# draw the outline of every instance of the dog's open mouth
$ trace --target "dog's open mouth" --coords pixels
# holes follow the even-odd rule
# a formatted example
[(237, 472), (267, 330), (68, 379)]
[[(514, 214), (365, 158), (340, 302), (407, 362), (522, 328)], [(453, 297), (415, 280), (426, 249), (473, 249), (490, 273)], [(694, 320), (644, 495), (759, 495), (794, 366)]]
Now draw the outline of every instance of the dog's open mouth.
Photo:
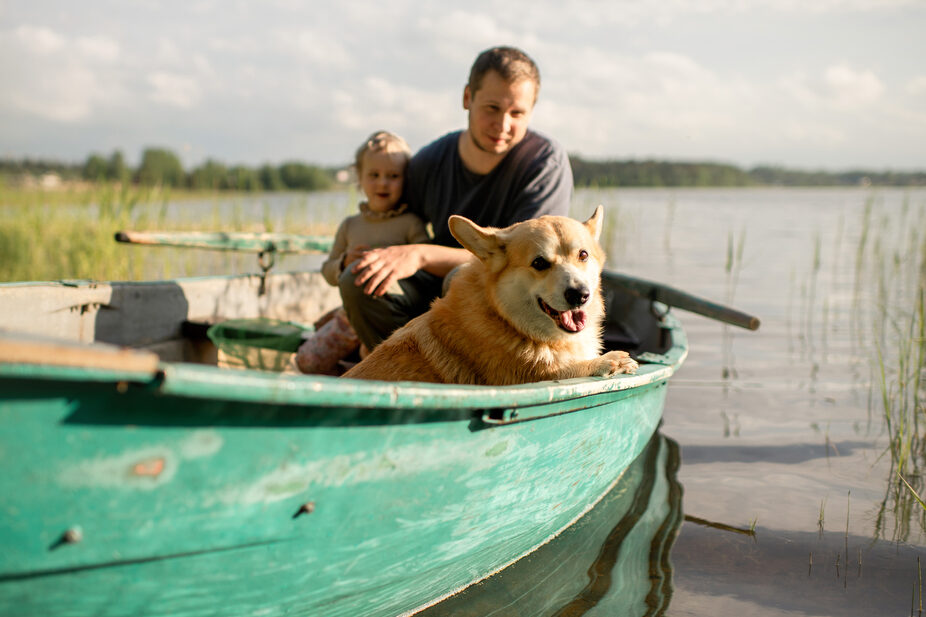
[(551, 317), (560, 329), (570, 333), (576, 333), (584, 329), (587, 319), (586, 313), (580, 309), (576, 309), (569, 311), (558, 311), (549, 306), (542, 298), (538, 297), (538, 303), (542, 310)]

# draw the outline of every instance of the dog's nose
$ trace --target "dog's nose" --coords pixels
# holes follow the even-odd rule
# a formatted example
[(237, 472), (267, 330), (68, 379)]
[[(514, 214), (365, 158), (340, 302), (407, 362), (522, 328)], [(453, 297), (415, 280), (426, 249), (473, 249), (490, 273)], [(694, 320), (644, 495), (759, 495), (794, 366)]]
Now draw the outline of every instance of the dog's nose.
[(584, 305), (588, 300), (590, 293), (588, 288), (584, 286), (576, 288), (574, 287), (565, 289), (564, 296), (567, 304), (572, 307), (578, 307)]

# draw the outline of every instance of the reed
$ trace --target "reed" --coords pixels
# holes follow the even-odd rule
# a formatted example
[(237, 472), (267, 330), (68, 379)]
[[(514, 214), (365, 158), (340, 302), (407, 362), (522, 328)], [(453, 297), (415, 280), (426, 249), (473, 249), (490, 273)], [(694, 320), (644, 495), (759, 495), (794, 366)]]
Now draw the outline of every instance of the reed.
[(821, 500), (818, 518), (818, 532), (820, 537), (822, 538), (824, 534), (825, 508), (826, 499), (825, 497)]
[[(871, 351), (872, 396), (871, 404), (882, 416), (887, 438), (886, 452), (890, 454), (890, 473), (886, 492), (877, 520), (876, 529), (879, 535), (885, 532), (885, 510), (892, 509), (894, 521), (893, 539), (907, 539), (912, 521), (918, 521), (922, 530), (926, 532), (926, 509), (919, 497), (926, 487), (922, 470), (926, 457), (926, 436), (923, 431), (926, 415), (924, 384), (926, 377), (926, 206), (914, 211), (906, 201), (893, 220), (883, 218), (872, 226), (873, 235), (864, 230), (856, 264), (857, 329), (858, 340)], [(863, 326), (866, 319), (862, 314), (860, 296), (868, 299), (867, 321), (870, 325), (870, 339), (866, 344)], [(865, 223), (872, 223), (878, 213), (866, 204)]]
[[(732, 230), (728, 231), (725, 266), (725, 300), (727, 304), (732, 306), (735, 302), (735, 295), (743, 265), (743, 258), (746, 240), (746, 231), (745, 227), (740, 230), (739, 237), (735, 238)], [(736, 379), (738, 375), (735, 365), (735, 360), (733, 352), (733, 343), (734, 335), (730, 327), (724, 323), (722, 327), (722, 356), (723, 360), (722, 373), (722, 380)], [(725, 384), (725, 395), (727, 393)]]

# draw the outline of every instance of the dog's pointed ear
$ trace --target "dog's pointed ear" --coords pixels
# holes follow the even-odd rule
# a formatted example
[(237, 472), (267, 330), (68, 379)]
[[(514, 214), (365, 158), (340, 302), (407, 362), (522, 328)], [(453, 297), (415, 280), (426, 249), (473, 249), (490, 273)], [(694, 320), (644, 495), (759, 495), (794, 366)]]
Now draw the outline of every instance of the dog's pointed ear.
[(496, 229), (482, 228), (463, 216), (457, 215), (452, 215), (447, 222), (451, 233), (460, 243), (464, 247), (482, 261), (487, 261), (493, 254), (497, 253), (499, 246), (496, 236)]
[(600, 239), (602, 229), (603, 209), (603, 205), (599, 204), (592, 215), (584, 224), (596, 241)]

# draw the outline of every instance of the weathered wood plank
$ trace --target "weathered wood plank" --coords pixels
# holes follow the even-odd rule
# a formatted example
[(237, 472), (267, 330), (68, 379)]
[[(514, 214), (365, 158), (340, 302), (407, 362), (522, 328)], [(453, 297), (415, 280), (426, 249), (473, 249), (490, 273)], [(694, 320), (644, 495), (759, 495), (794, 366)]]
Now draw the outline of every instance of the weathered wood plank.
[(151, 377), (158, 370), (159, 360), (157, 354), (102, 344), (84, 344), (0, 331), (0, 363), (78, 367), (92, 369), (106, 369), (132, 373), (136, 372)]

